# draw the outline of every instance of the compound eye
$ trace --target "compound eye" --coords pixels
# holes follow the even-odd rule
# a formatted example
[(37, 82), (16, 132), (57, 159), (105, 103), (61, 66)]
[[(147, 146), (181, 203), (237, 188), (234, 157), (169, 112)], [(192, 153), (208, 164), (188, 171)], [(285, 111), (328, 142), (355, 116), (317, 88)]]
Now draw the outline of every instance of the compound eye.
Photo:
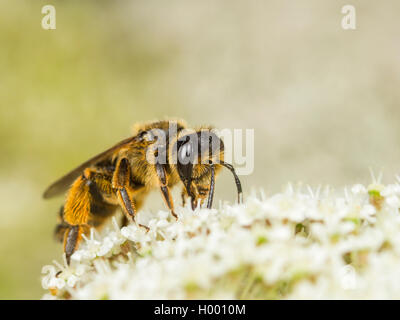
[(179, 152), (179, 162), (182, 164), (187, 164), (190, 162), (192, 155), (192, 147), (190, 143), (186, 143), (180, 147)]

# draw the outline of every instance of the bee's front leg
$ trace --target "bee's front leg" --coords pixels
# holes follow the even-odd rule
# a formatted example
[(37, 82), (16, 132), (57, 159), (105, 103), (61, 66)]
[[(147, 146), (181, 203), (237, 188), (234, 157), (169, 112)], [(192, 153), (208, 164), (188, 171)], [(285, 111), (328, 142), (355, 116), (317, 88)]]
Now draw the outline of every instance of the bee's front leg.
[(182, 206), (184, 207), (186, 204), (187, 193), (185, 188), (183, 188), (181, 192)]
[(171, 213), (177, 221), (178, 217), (174, 211), (174, 206), (173, 201), (168, 185), (167, 176), (164, 169), (163, 165), (159, 164), (156, 164), (156, 170), (159, 181), (160, 189), (164, 200)]
[(214, 164), (211, 164), (210, 167), (211, 171), (210, 178), (210, 186), (208, 192), (209, 195), (208, 196), (207, 208), (210, 209), (212, 208), (212, 204), (214, 195), (215, 183), (215, 169)]

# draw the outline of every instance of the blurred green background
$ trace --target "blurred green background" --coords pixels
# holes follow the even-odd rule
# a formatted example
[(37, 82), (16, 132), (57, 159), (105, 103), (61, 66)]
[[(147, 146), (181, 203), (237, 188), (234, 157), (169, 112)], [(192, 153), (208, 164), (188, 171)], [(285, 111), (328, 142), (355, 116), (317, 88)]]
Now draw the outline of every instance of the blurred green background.
[[(357, 31), (345, 31), (341, 27), (343, 1), (237, 1), (233, 0), (171, 1), (10, 1), (0, 0), (0, 180), (0, 299), (37, 299), (43, 294), (40, 283), (41, 266), (61, 257), (61, 246), (51, 239), (58, 209), (63, 199), (44, 201), (40, 195), (48, 184), (83, 161), (128, 136), (133, 123), (167, 116), (184, 118), (192, 125), (211, 124), (221, 128), (255, 128), (255, 169), (252, 175), (242, 177), (245, 191), (262, 186), (269, 194), (278, 191), (288, 181), (301, 181), (312, 185), (329, 184), (339, 188), (346, 184), (369, 182), (369, 166), (378, 171), (382, 168), (388, 180), (400, 170), (399, 82), (400, 66), (400, 1), (350, 1), (357, 9)], [(57, 30), (41, 29), (41, 7), (52, 3), (57, 11)], [(233, 201), (235, 188), (228, 173), (223, 173), (217, 185), (217, 198)], [(164, 207), (161, 198), (154, 194), (154, 210)]]

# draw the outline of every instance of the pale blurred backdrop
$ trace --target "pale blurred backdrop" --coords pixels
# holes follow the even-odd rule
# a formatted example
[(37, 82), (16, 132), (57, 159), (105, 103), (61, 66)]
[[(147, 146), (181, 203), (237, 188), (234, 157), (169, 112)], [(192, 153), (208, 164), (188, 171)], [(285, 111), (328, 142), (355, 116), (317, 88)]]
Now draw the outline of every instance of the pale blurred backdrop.
[[(306, 0), (300, 1), (237, 1), (233, 0), (171, 1), (24, 1), (0, 0), (0, 215), (0, 299), (40, 298), (43, 292), (40, 283), (41, 266), (61, 257), (61, 245), (53, 241), (52, 234), (62, 197), (46, 202), (40, 196), (49, 183), (88, 158), (128, 136), (132, 123), (166, 117), (185, 118), (191, 125), (211, 124), (220, 128), (253, 128), (255, 132), (255, 169), (253, 175), (241, 177), (246, 194), (252, 188), (263, 187), (268, 194), (280, 191), (284, 183), (302, 181), (310, 185), (329, 184), (339, 189), (346, 184), (370, 182), (368, 167), (378, 171), (383, 168), (387, 181), (400, 171), (400, 78), (400, 2), (367, 0), (335, 1)], [(222, 173), (216, 189), (218, 199), (233, 201), (235, 189), (230, 174)], [(41, 29), (41, 7), (52, 3), (57, 11), (57, 30)], [(342, 5), (353, 4), (357, 11), (357, 29), (346, 31), (341, 28)], [(153, 195), (152, 210), (165, 206), (160, 196)]]

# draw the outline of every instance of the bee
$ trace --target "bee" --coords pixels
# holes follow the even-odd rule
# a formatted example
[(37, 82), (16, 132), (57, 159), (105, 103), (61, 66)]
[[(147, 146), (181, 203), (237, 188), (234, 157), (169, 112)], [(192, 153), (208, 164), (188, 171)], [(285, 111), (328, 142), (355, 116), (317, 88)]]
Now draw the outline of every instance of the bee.
[[(197, 130), (187, 128), (186, 124), (182, 121), (162, 120), (138, 125), (133, 135), (85, 162), (49, 186), (42, 196), (47, 199), (67, 192), (66, 199), (59, 212), (61, 222), (55, 227), (55, 237), (64, 243), (64, 251), (69, 265), (71, 256), (78, 247), (83, 234), (87, 234), (91, 227), (99, 228), (121, 207), (125, 218), (125, 224), (130, 221), (134, 223), (137, 212), (143, 205), (145, 199), (151, 190), (158, 189), (161, 193), (162, 197), (172, 216), (178, 219), (174, 209), (174, 205), (170, 190), (174, 186), (182, 182), (182, 198), (183, 206), (189, 198), (193, 210), (207, 201), (207, 207), (212, 208), (215, 185), (215, 178), (222, 167), (228, 168), (234, 176), (238, 194), (238, 202), (242, 202), (242, 189), (240, 181), (232, 165), (224, 162), (224, 143), (213, 131), (211, 127), (203, 127)], [(147, 226), (137, 224), (147, 230)]]

